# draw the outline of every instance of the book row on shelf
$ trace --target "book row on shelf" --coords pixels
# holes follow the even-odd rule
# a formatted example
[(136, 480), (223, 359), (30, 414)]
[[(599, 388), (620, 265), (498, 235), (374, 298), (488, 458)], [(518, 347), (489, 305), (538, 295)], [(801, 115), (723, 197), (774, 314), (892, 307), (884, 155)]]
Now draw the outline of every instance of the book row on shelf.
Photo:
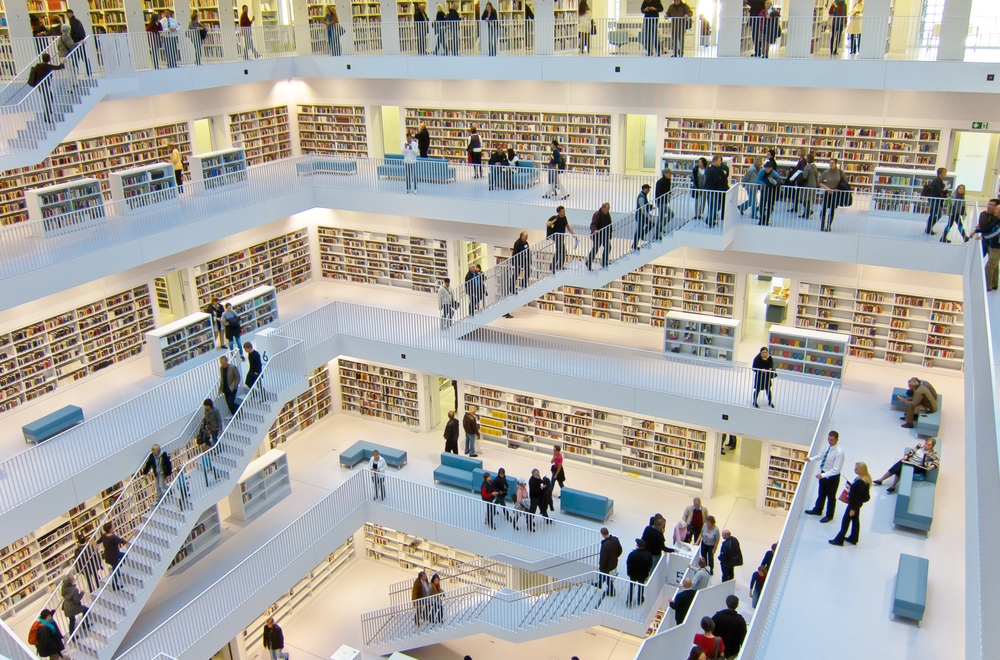
[(245, 150), (247, 165), (253, 165), (291, 157), (292, 147), (287, 106), (276, 106), (238, 113), (230, 114), (230, 131), (232, 144), (240, 146)]
[(435, 293), (442, 279), (448, 277), (448, 242), (442, 239), (319, 226), (318, 231), (322, 277), (343, 281), (405, 288), (426, 293)]
[(480, 556), (446, 545), (387, 527), (366, 522), (363, 529), (366, 557), (370, 559), (391, 561), (398, 564), (403, 570), (426, 570), (429, 574), (480, 559)]
[(303, 154), (336, 155), (354, 158), (368, 158), (367, 135), (364, 107), (357, 106), (300, 105), (297, 118), (298, 124), (300, 147)]
[(415, 429), (421, 426), (421, 413), (419, 380), (417, 373), (364, 362), (340, 358), (338, 362), (340, 405), (342, 410), (403, 425)]
[(228, 497), (230, 510), (233, 517), (245, 521), (250, 520), (260, 514), (286, 496), (291, 492), (291, 483), (287, 455), (281, 450), (271, 449), (250, 463), (241, 476), (237, 486)]
[(790, 509), (792, 500), (797, 489), (808, 458), (808, 453), (804, 448), (789, 446), (778, 443), (770, 442), (764, 486), (763, 511), (771, 513), (783, 513)]
[(283, 406), (268, 433), (269, 448), (274, 449), (288, 442), (295, 434), (304, 430), (330, 413), (332, 406), (331, 387), (328, 367), (324, 365), (310, 373), (308, 390)]

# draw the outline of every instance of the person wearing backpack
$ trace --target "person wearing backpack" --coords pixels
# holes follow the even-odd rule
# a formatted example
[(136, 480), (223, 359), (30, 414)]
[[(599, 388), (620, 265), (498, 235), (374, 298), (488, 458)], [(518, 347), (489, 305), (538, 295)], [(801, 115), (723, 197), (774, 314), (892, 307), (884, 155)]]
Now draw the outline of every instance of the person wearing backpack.
[[(842, 519), (841, 529), (835, 538), (829, 541), (830, 545), (843, 546), (845, 540), (853, 545), (857, 545), (859, 540), (860, 522), (860, 509), (864, 503), (870, 501), (870, 488), (873, 483), (866, 464), (862, 462), (857, 462), (854, 468), (857, 477), (846, 486), (847, 498), (847, 508)], [(848, 537), (847, 532), (850, 525), (851, 531)], [(839, 497), (844, 498), (844, 493)]]
[(62, 634), (53, 618), (54, 610), (43, 609), (39, 617), (32, 625), (29, 632), (28, 642), (36, 647), (36, 651), (39, 656), (51, 660), (63, 658), (62, 652), (65, 648)]
[(548, 166), (548, 178), (550, 186), (549, 192), (542, 196), (545, 198), (560, 199), (568, 198), (568, 194), (562, 194), (560, 197), (560, 189), (559, 184), (560, 170), (566, 170), (566, 157), (561, 150), (557, 139), (552, 139), (552, 149)]
[(711, 617), (706, 616), (701, 619), (700, 624), (703, 632), (695, 635), (693, 640), (695, 645), (702, 649), (705, 653), (705, 657), (709, 660), (717, 660), (726, 657), (725, 645), (721, 637), (714, 636), (715, 623)]
[(929, 213), (927, 221), (927, 225), (924, 233), (930, 235), (937, 235), (933, 230), (934, 225), (940, 217), (944, 208), (944, 201), (948, 196), (947, 185), (944, 178), (947, 174), (947, 169), (942, 167), (937, 170), (935, 178), (932, 179), (923, 186), (922, 195), (929, 199)]
[(478, 132), (477, 128), (474, 124), (470, 130), (469, 140), (467, 146), (467, 150), (469, 157), (469, 162), (473, 164), (474, 172), (474, 179), (478, 179), (483, 178), (482, 169), (482, 142)]

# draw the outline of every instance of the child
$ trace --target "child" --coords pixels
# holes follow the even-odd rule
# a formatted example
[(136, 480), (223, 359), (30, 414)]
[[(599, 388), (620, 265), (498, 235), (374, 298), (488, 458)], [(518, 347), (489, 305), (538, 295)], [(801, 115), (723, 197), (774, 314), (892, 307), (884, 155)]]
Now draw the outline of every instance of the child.
[(964, 185), (958, 185), (954, 192), (951, 203), (948, 223), (942, 235), (940, 242), (949, 242), (948, 235), (953, 224), (957, 224), (960, 234), (966, 243), (969, 239), (964, 229), (964, 221), (966, 214), (965, 193), (966, 189)]

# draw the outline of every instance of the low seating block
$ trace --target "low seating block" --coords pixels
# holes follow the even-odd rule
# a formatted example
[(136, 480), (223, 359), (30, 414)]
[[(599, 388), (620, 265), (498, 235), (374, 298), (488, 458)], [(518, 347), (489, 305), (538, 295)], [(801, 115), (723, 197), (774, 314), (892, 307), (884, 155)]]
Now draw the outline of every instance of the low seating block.
[(922, 558), (906, 554), (900, 554), (893, 599), (892, 614), (898, 617), (903, 617), (915, 620), (919, 623), (924, 614), (926, 606), (926, 596), (929, 562), (926, 558)]
[(398, 469), (406, 465), (407, 461), (407, 452), (405, 451), (365, 441), (360, 440), (339, 455), (340, 464), (345, 467), (352, 468), (359, 463), (370, 459), (375, 450), (379, 451), (381, 457), (385, 459), (387, 464)]
[(39, 443), (64, 431), (84, 421), (83, 409), (77, 406), (69, 405), (36, 420), (22, 427), (22, 431), (26, 442)]
[(602, 522), (606, 521), (613, 511), (613, 500), (605, 496), (590, 493), (570, 488), (560, 488), (560, 512), (570, 513)]

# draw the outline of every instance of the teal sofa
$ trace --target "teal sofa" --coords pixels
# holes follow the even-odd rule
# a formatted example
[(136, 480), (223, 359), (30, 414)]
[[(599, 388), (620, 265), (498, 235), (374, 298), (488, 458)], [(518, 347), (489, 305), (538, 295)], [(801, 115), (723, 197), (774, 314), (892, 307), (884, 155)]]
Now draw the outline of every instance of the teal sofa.
[(80, 407), (69, 405), (36, 420), (22, 427), (22, 432), (26, 442), (39, 443), (64, 431), (84, 421), (83, 411)]
[(361, 440), (340, 454), (339, 459), (342, 466), (352, 468), (359, 463), (370, 459), (374, 451), (378, 450), (381, 457), (385, 459), (387, 464), (398, 469), (406, 465), (407, 461), (407, 451), (397, 449)]
[(560, 511), (603, 522), (607, 520), (613, 512), (613, 500), (605, 496), (590, 493), (570, 488), (560, 488)]
[[(434, 183), (450, 183), (455, 181), (456, 175), (455, 167), (449, 166), (444, 158), (418, 158), (416, 164), (417, 182)], [(386, 154), (384, 163), (377, 167), (378, 178), (405, 179), (404, 163), (402, 154)]]
[[(933, 413), (918, 415), (914, 423), (914, 429), (917, 434), (930, 437), (935, 437), (939, 434), (940, 428), (941, 413), (943, 404), (943, 398), (939, 393), (937, 397), (938, 409)], [(898, 401), (897, 397), (906, 395), (907, 389), (898, 387), (893, 389), (890, 405), (892, 409), (904, 411), (906, 407)]]
[(928, 559), (906, 554), (900, 554), (893, 597), (892, 615), (896, 617), (903, 617), (920, 622), (925, 612), (929, 563)]

